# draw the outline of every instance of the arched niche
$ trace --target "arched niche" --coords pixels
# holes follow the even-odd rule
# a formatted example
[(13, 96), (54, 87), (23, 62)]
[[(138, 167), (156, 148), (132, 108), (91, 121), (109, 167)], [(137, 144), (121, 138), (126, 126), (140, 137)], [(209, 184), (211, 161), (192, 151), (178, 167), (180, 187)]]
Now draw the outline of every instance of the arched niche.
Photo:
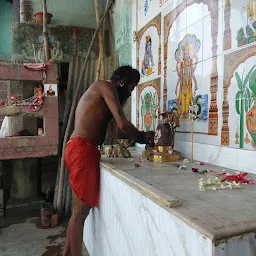
[(154, 18), (146, 25), (141, 29), (138, 31), (137, 38), (137, 61), (136, 65), (138, 70), (139, 70), (139, 61), (140, 63), (139, 54), (140, 46), (143, 36), (148, 29), (153, 26), (154, 27), (157, 29), (158, 35), (158, 41), (159, 39), (158, 46), (158, 68), (157, 66), (158, 75), (162, 74), (161, 73), (161, 13)]
[(229, 110), (228, 91), (231, 84), (231, 81), (234, 75), (234, 73), (241, 64), (246, 62), (247, 59), (251, 57), (256, 56), (256, 49), (255, 45), (253, 45), (247, 48), (243, 48), (234, 52), (228, 53), (230, 54), (225, 55), (224, 60), (224, 67), (223, 88), (223, 97), (222, 114), (223, 120), (221, 132), (221, 145), (224, 146), (229, 146), (230, 142), (230, 132), (228, 120), (229, 118)]
[(163, 97), (164, 111), (166, 111), (167, 101), (167, 68), (168, 46), (168, 42), (169, 34), (174, 22), (183, 11), (189, 6), (202, 3), (207, 5), (211, 18), (212, 47), (212, 69), (210, 85), (211, 101), (209, 111), (209, 121), (208, 134), (218, 136), (218, 108), (217, 103), (218, 81), (217, 56), (217, 51), (218, 47), (217, 43), (218, 31), (218, 20), (219, 16), (218, 7), (218, 1), (206, 0), (189, 0), (182, 3), (176, 8), (164, 17), (164, 86)]

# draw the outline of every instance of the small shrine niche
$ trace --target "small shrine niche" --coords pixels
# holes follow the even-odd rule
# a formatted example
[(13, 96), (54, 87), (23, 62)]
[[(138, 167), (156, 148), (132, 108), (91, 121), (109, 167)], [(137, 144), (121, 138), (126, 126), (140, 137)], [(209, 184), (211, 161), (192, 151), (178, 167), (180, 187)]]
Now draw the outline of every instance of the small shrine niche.
[[(4, 120), (3, 125), (1, 128), (1, 138), (23, 136), (34, 136), (43, 135), (44, 125), (44, 117), (36, 114), (43, 106), (44, 100), (44, 96), (43, 85), (37, 82), (27, 81), (20, 82), (18, 81), (9, 81), (8, 92), (8, 96), (0, 111), (4, 115)], [(21, 113), (13, 115), (10, 112), (17, 110), (18, 112), (18, 108), (23, 108), (27, 110), (27, 113)]]
[(0, 63), (0, 68), (6, 72), (0, 72), (0, 80), (4, 80), (8, 85), (7, 99), (0, 104), (0, 116), (3, 120), (1, 125), (0, 142), (0, 160), (15, 159), (20, 159), (30, 157), (35, 158), (48, 156), (57, 154), (59, 138), (58, 130), (58, 90), (57, 83), (58, 75), (57, 64), (53, 63), (44, 64), (24, 64)]

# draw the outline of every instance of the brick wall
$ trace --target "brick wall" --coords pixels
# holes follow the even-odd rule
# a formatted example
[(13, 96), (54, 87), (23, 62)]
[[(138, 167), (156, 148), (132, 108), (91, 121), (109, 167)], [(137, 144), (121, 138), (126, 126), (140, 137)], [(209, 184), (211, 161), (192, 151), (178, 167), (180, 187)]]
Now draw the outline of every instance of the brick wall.
[[(0, 81), (0, 101), (5, 101), (7, 97), (7, 92), (9, 81)], [(2, 122), (4, 117), (0, 117), (0, 128), (2, 124)]]

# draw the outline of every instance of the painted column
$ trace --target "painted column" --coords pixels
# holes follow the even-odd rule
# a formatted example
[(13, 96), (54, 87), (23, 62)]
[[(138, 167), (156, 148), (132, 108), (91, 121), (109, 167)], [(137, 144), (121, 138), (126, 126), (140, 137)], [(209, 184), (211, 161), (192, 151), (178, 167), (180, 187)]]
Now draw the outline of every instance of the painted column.
[(231, 49), (231, 29), (230, 25), (231, 7), (230, 0), (225, 0), (224, 18), (224, 28), (223, 43), (223, 50), (226, 51), (230, 49)]
[(218, 134), (218, 110), (217, 101), (218, 83), (218, 79), (217, 58), (217, 54), (218, 46), (217, 42), (218, 32), (218, 22), (219, 12), (217, 11), (212, 11), (214, 10), (218, 10), (218, 2), (214, 2), (213, 5), (214, 5), (211, 12), (211, 18), (212, 44), (212, 66), (211, 83), (210, 87), (211, 97), (211, 101), (209, 111), (209, 121), (208, 134), (211, 135), (217, 136)]
[(168, 48), (168, 37), (167, 37), (165, 42), (164, 43), (164, 80), (163, 97), (163, 111), (166, 112), (167, 108), (167, 64)]
[(230, 85), (230, 81), (229, 77), (233, 76), (231, 75), (230, 74), (231, 66), (229, 66), (229, 63), (233, 63), (231, 62), (233, 61), (230, 62), (230, 56), (232, 56), (232, 54), (224, 57), (224, 68), (223, 87), (223, 97), (222, 112), (223, 122), (221, 132), (221, 145), (224, 146), (229, 146), (230, 141), (229, 136), (229, 127), (228, 123), (229, 113), (228, 91), (228, 89)]
[(227, 97), (228, 97), (228, 89), (229, 85), (228, 84), (224, 84), (224, 90), (223, 94), (224, 96), (222, 110), (223, 124), (221, 132), (221, 145), (224, 146), (229, 146), (229, 128), (228, 124), (229, 112), (229, 105)]

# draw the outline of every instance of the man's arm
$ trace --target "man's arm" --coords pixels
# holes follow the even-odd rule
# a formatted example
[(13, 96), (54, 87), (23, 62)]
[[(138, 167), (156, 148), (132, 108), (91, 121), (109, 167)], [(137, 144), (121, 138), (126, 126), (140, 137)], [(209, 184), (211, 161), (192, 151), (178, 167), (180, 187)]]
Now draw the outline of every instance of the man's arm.
[(118, 94), (116, 90), (112, 84), (108, 82), (105, 82), (105, 84), (101, 89), (102, 93), (102, 97), (103, 97), (106, 103), (114, 118), (119, 129), (130, 138), (135, 140), (137, 142), (142, 144), (146, 143), (146, 139), (143, 133), (137, 130), (132, 124), (132, 123), (127, 120), (120, 104)]

